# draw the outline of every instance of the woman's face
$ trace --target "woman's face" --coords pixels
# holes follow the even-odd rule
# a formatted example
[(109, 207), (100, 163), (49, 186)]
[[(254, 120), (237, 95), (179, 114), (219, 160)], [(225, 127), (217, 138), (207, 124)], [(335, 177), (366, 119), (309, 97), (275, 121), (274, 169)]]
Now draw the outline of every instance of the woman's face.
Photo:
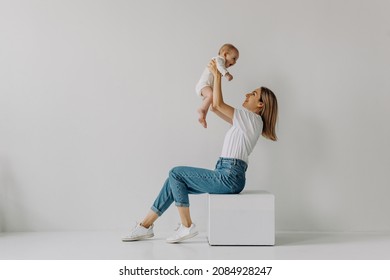
[(258, 88), (251, 92), (246, 94), (245, 96), (246, 96), (244, 103), (243, 102), (242, 106), (250, 111), (257, 113), (258, 113), (261, 108), (262, 108), (264, 104), (260, 101), (261, 97), (261, 92), (260, 88)]

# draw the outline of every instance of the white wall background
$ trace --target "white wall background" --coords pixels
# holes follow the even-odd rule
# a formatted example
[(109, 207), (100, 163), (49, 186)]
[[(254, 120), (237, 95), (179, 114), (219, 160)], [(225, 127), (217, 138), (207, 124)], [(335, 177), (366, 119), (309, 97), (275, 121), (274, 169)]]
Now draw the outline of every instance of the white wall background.
[[(231, 42), (240, 49), (240, 60), (232, 69), (235, 79), (223, 84), (226, 101), (235, 106), (241, 106), (244, 93), (262, 85), (271, 87), (279, 98), (280, 114), (277, 143), (261, 140), (251, 156), (246, 187), (269, 190), (276, 195), (277, 230), (334, 231), (390, 231), (390, 147), (390, 2), (377, 0), (358, 1), (346, 0), (309, 0), (175, 1), (75, 0), (71, 1), (27, 0), (0, 0), (0, 231), (83, 230), (125, 229), (146, 213), (165, 179), (170, 168), (176, 165), (187, 165), (213, 168), (221, 149), (223, 138), (228, 126), (213, 115), (209, 116), (209, 127), (206, 131), (197, 122), (196, 109), (201, 102), (194, 93), (194, 87), (205, 65), (223, 43)], [(206, 228), (206, 196), (192, 196), (192, 216), (202, 230)], [(158, 222), (159, 229), (171, 229), (179, 219), (173, 206)]]

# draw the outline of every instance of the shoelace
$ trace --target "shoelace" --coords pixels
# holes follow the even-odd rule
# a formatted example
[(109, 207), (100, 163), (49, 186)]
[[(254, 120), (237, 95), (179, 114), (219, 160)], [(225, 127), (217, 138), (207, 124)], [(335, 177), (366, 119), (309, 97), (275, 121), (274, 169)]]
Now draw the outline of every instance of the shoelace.
[[(178, 231), (181, 226), (183, 226), (183, 227), (185, 226), (180, 223), (178, 223), (178, 225), (176, 229), (173, 231)], [(189, 229), (191, 227), (190, 225)]]
[(130, 236), (133, 236), (135, 233), (134, 232), (140, 224), (139, 222), (135, 222), (135, 224), (130, 231)]
[(178, 231), (182, 224), (180, 223), (178, 223), (178, 225), (176, 229), (173, 231)]

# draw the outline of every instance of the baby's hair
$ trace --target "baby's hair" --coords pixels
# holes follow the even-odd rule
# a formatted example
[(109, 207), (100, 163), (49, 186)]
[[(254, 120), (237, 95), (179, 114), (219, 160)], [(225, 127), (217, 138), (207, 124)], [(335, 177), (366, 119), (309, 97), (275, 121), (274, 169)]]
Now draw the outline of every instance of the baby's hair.
[(220, 55), (224, 52), (228, 52), (228, 53), (232, 51), (236, 51), (237, 53), (239, 52), (237, 48), (234, 45), (230, 44), (226, 43), (228, 44), (224, 44), (219, 50), (218, 55)]

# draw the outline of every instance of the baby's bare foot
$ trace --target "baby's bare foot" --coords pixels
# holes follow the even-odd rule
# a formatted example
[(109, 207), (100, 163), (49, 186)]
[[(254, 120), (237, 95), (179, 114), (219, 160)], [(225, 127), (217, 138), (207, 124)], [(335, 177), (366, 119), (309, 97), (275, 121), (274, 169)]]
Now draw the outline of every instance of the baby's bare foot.
[(198, 109), (199, 116), (198, 120), (202, 125), (205, 128), (207, 128), (206, 116), (206, 112), (204, 110), (200, 109)]
[(203, 118), (204, 119), (200, 118), (198, 120), (202, 125), (204, 128), (207, 128), (207, 123), (205, 119)]

